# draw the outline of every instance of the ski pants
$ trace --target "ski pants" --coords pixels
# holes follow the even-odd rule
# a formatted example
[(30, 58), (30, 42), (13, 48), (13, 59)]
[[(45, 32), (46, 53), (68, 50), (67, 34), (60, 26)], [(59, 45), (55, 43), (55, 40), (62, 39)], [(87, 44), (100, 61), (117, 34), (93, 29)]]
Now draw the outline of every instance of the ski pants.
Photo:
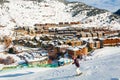
[(79, 68), (76, 69), (77, 74), (80, 74), (81, 72)]

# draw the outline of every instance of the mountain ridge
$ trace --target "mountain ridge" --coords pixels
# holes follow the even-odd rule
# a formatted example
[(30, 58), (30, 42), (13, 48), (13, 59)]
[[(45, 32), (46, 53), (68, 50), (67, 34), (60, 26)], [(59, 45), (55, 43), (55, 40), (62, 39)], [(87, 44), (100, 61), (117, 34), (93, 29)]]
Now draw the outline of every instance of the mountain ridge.
[(113, 14), (119, 15), (120, 17), (120, 9), (119, 9)]
[(69, 2), (65, 0), (37, 0), (38, 1), (36, 4), (36, 0), (22, 0), (17, 1), (11, 0), (6, 0), (10, 2), (8, 3), (3, 3), (5, 4), (0, 7), (1, 14), (0, 15), (0, 21), (1, 19), (0, 25), (9, 26), (13, 26), (17, 25), (22, 26), (32, 26), (37, 23), (54, 23), (58, 24), (60, 22), (72, 22), (79, 21), (85, 24), (84, 27), (86, 24), (92, 24), (91, 27), (100, 26), (110, 26), (114, 27), (114, 26), (119, 29), (120, 24), (119, 23), (120, 19), (119, 16), (114, 15), (110, 12), (106, 10), (102, 9), (99, 9), (85, 4), (81, 2)]

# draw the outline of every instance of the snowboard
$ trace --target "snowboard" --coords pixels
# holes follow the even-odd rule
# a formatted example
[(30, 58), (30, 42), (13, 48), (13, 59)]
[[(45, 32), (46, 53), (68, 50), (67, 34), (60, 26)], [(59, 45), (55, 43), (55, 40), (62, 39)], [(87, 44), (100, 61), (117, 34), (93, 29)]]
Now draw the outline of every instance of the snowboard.
[(82, 72), (79, 74), (73, 75), (75, 76), (79, 76), (83, 74)]

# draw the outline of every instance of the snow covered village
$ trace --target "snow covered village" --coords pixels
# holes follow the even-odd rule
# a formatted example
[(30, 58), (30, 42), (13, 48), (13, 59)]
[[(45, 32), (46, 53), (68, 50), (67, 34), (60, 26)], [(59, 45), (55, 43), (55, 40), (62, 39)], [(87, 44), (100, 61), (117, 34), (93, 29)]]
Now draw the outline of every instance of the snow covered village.
[[(24, 80), (120, 80), (120, 15), (119, 10), (115, 12), (110, 11), (105, 9), (101, 9), (81, 2), (82, 0), (53, 0), (0, 0), (0, 80), (17, 80), (15, 79)], [(107, 2), (109, 0), (102, 0)], [(120, 1), (118, 0), (119, 5)]]

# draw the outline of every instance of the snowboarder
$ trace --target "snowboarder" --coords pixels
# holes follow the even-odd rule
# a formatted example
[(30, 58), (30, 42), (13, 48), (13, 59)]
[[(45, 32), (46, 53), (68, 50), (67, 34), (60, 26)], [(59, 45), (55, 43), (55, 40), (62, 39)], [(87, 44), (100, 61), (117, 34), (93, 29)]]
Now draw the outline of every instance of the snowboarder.
[(77, 57), (73, 57), (73, 63), (71, 64), (75, 64), (76, 68), (77, 75), (80, 75), (82, 73), (79, 68), (80, 68), (80, 65), (78, 60)]

